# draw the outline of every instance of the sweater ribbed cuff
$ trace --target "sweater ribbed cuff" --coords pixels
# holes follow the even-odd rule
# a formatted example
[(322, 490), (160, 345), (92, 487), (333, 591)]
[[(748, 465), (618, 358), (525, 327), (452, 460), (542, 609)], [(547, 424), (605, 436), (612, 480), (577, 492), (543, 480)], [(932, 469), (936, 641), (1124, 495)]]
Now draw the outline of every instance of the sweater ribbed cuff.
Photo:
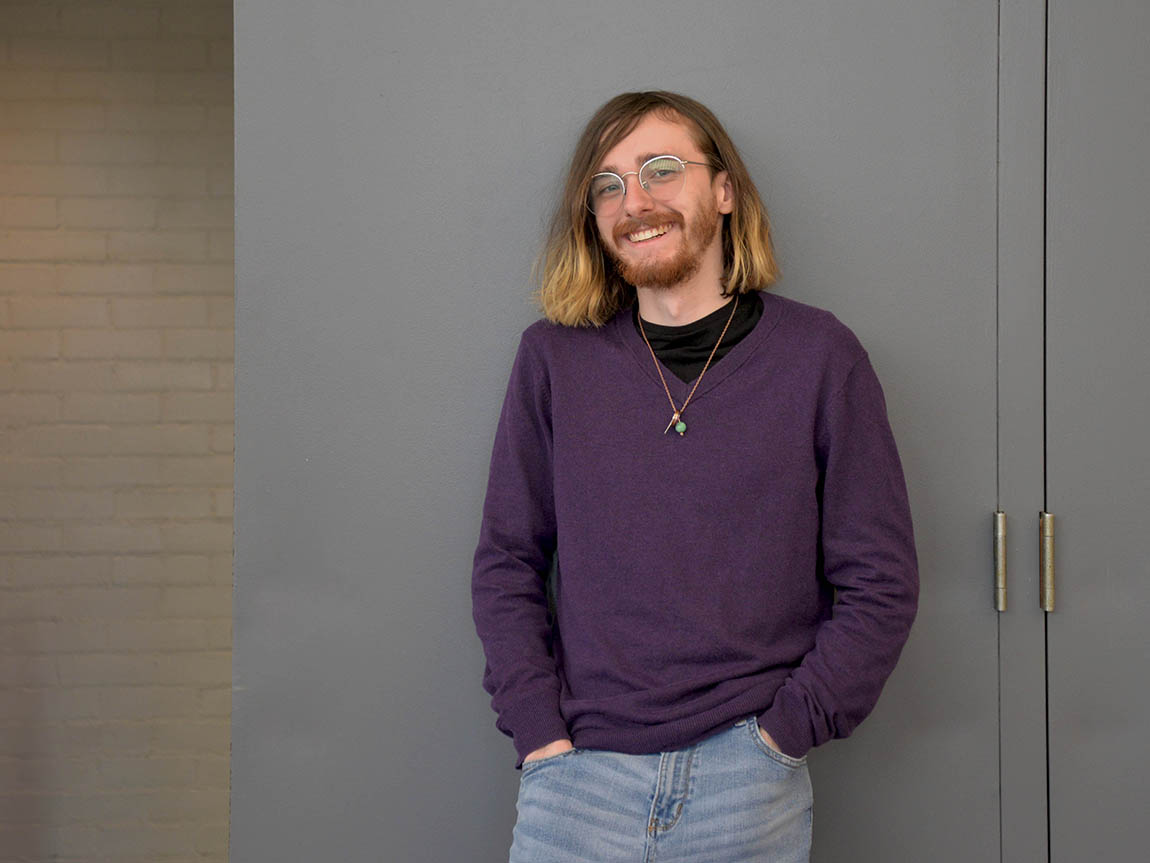
[(810, 718), (805, 705), (801, 699), (787, 697), (786, 688), (784, 687), (778, 691), (771, 707), (758, 717), (759, 724), (772, 738), (783, 753), (796, 759), (801, 758), (815, 745)]
[(559, 712), (555, 698), (529, 700), (506, 709), (502, 717), (502, 724), (511, 729), (517, 758), (514, 769), (520, 769), (526, 755), (556, 740), (571, 739), (566, 724)]

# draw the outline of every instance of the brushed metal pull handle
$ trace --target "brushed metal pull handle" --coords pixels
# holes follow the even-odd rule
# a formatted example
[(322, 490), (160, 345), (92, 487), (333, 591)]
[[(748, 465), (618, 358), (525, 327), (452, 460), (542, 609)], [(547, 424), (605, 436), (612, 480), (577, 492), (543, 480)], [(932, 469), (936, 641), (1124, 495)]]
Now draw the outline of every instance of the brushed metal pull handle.
[(1007, 541), (1007, 524), (1006, 513), (1001, 511), (994, 511), (994, 546), (995, 568), (995, 609), (1000, 612), (1007, 611)]
[(1054, 515), (1040, 510), (1039, 517), (1040, 588), (1040, 607), (1047, 612), (1054, 612), (1055, 604)]

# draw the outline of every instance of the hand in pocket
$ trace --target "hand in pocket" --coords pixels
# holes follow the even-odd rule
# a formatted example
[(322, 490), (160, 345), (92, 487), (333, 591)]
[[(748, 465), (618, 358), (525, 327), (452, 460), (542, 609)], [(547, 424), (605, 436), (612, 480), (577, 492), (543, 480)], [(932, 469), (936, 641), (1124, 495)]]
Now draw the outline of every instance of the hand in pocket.
[(760, 735), (768, 746), (777, 752), (785, 755), (773, 739), (756, 721), (757, 728)]

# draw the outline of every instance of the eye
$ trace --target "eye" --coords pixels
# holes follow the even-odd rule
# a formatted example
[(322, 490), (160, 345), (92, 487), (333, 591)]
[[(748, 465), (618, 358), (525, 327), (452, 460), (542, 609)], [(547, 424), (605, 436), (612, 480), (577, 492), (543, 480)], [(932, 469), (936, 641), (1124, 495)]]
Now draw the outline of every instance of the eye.
[(605, 177), (592, 182), (591, 195), (599, 198), (606, 197), (620, 193), (622, 188), (617, 179), (612, 177)]
[(667, 184), (681, 175), (682, 167), (678, 160), (667, 157), (651, 160), (643, 169), (643, 179), (645, 183)]

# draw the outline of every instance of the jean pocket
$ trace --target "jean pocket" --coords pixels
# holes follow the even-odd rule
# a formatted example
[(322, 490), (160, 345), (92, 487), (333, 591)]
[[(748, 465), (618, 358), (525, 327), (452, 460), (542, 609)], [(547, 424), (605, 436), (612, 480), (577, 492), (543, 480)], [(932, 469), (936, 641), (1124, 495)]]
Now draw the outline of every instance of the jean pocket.
[(807, 761), (806, 754), (800, 758), (794, 758), (772, 747), (763, 736), (756, 717), (752, 717), (747, 723), (753, 740), (758, 748), (770, 758), (776, 762), (790, 769), (797, 769), (803, 767)]
[(521, 775), (524, 775), (538, 767), (575, 754), (581, 751), (579, 748), (573, 748), (561, 752), (523, 762), (521, 766)]

